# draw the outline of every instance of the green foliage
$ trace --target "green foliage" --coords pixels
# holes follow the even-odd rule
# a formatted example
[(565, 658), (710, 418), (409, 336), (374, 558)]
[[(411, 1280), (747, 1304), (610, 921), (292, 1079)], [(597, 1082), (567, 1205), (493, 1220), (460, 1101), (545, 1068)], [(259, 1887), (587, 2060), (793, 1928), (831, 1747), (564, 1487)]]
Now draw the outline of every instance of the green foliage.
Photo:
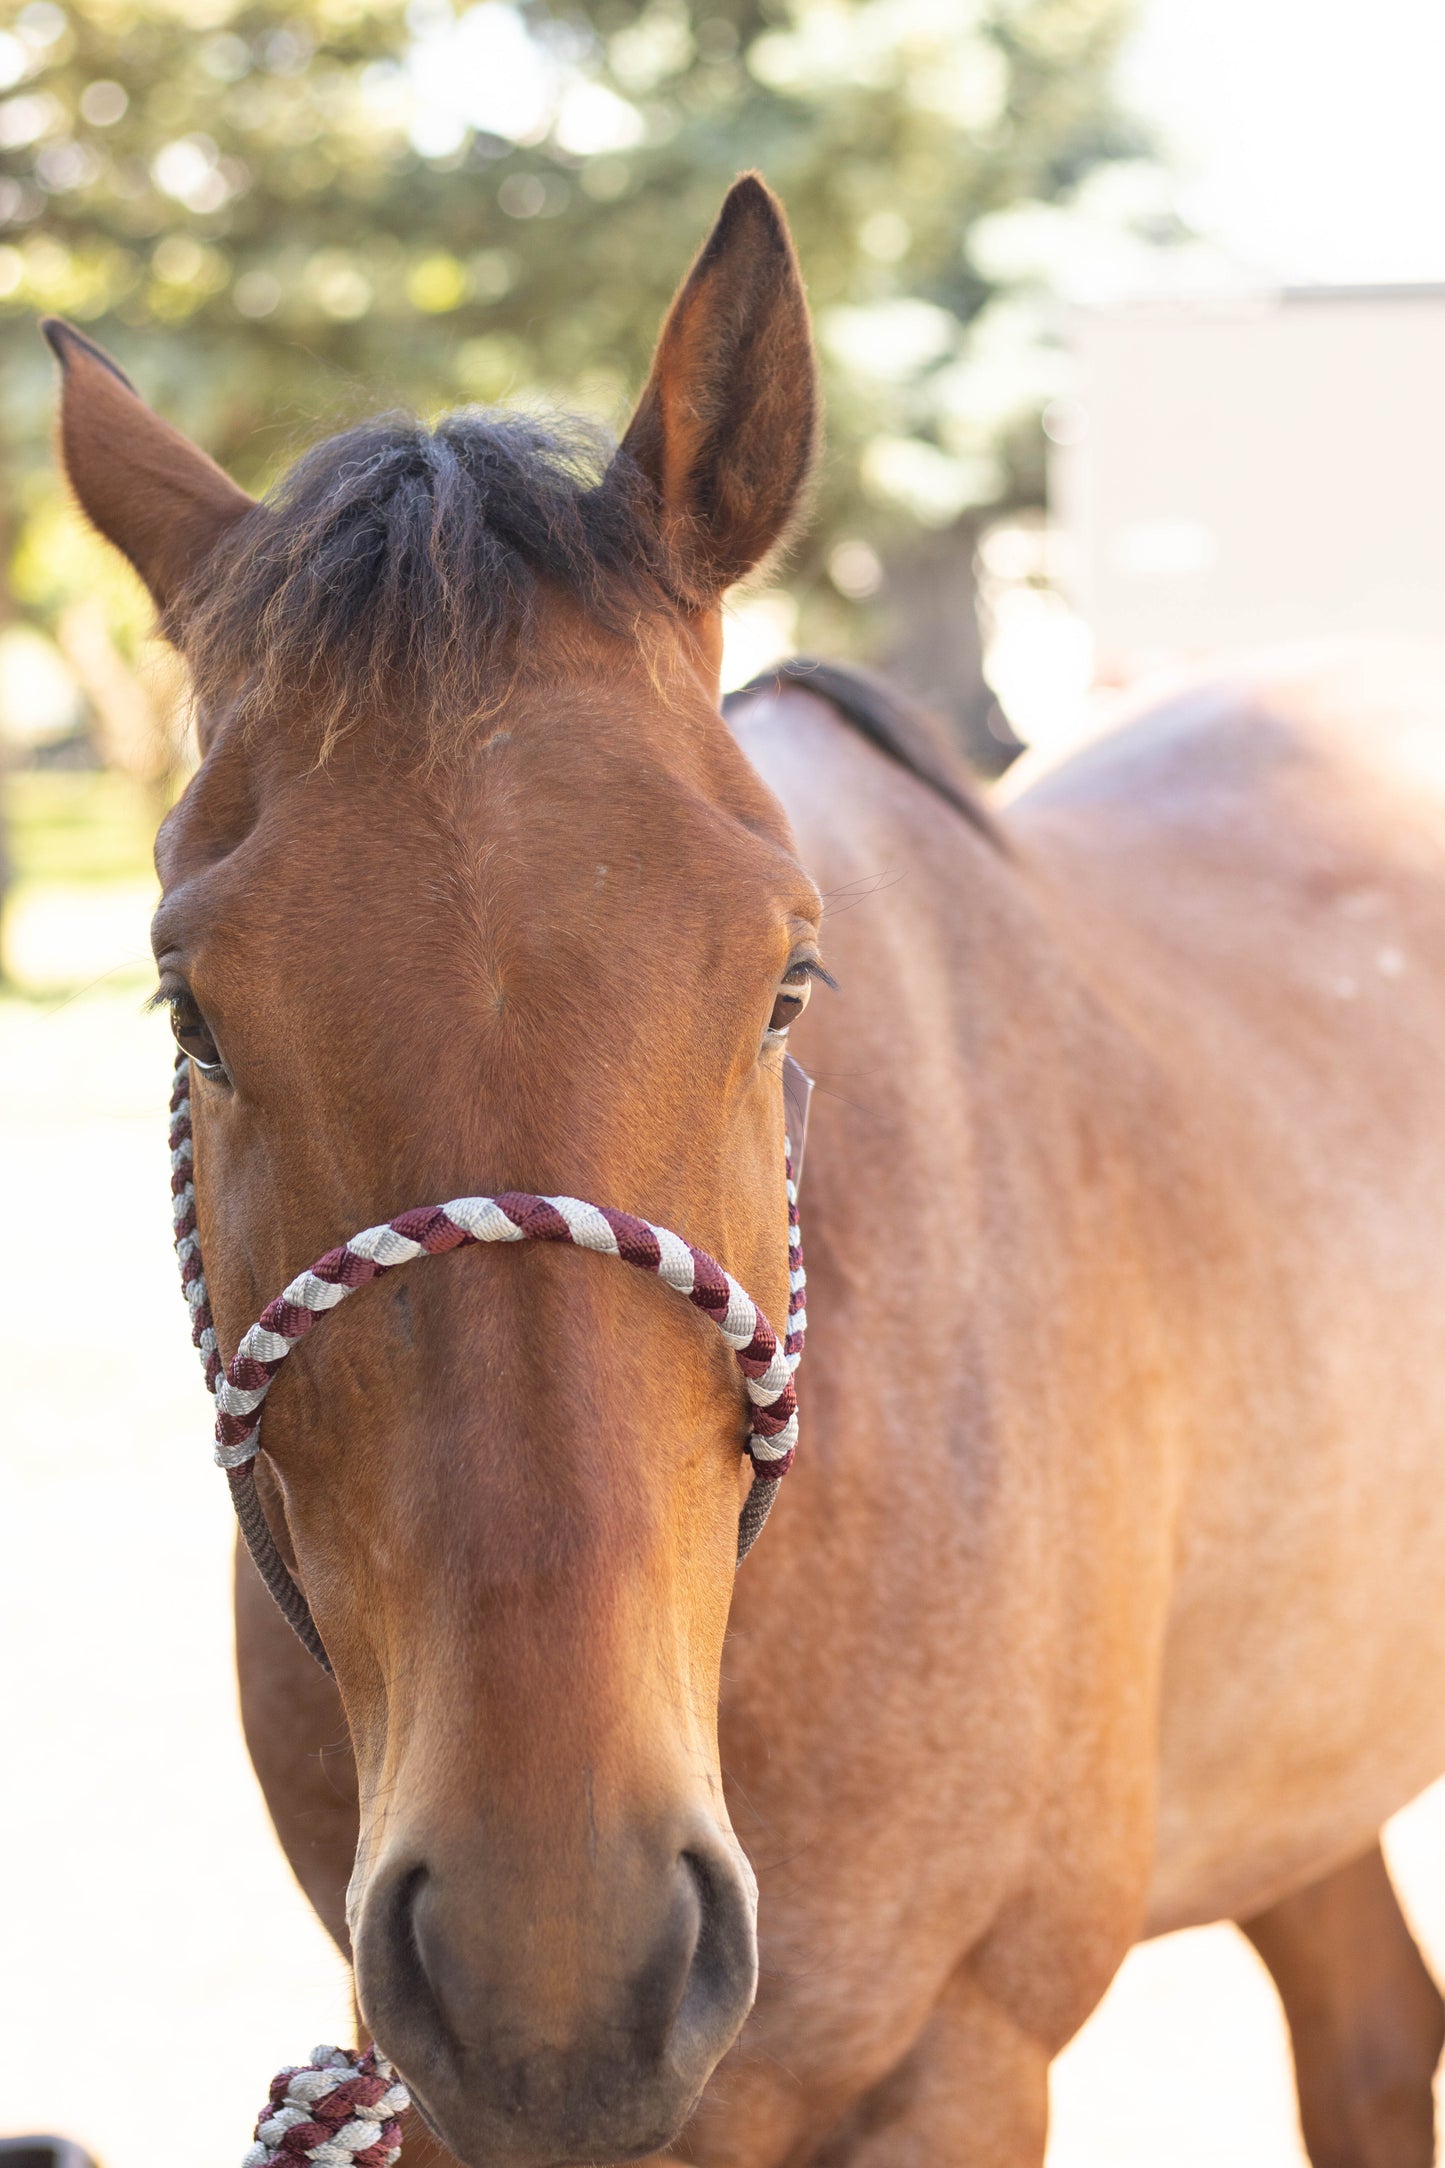
[(66, 889), (143, 881), (151, 877), (151, 848), (157, 817), (156, 797), (128, 776), (99, 772), (38, 771), (17, 773), (8, 780), (6, 796), (12, 870), (17, 883)]
[(1036, 410), (1051, 386), (1037, 269), (997, 267), (1012, 221), (1083, 202), (1099, 170), (1140, 154), (1108, 90), (1130, 0), (652, 0), (650, 5), (489, 0), (458, 14), (438, 0), (32, 0), (0, 46), (0, 368), (20, 528), (21, 606), (45, 619), (83, 578), (41, 541), (55, 496), (45, 442), (51, 378), (32, 315), (52, 308), (92, 328), (154, 401), (253, 488), (315, 434), (367, 411), (542, 394), (623, 422), (669, 295), (738, 169), (757, 165), (786, 200), (817, 313), (828, 400), (829, 447), (815, 523), (794, 570), (823, 636), (846, 642), (836, 591), (867, 592), (870, 550), (1038, 491)]

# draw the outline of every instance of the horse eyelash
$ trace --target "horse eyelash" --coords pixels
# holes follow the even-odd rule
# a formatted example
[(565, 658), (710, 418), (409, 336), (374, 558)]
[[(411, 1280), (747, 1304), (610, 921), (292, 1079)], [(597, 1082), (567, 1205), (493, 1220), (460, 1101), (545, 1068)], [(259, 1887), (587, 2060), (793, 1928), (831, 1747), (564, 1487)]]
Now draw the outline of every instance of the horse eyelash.
[(834, 991), (840, 990), (838, 982), (820, 961), (812, 959), (800, 959), (788, 967), (790, 971), (802, 970), (808, 975), (819, 980)]

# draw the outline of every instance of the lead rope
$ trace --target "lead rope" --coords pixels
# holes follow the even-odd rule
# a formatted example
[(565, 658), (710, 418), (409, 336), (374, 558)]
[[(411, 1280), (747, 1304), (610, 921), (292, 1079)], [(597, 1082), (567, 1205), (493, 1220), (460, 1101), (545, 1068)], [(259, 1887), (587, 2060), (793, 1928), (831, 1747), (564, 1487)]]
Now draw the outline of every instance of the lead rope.
[[(215, 1460), (226, 1472), (242, 1538), (267, 1589), (306, 1649), (329, 1675), (333, 1671), (307, 1601), (276, 1545), (254, 1480), (262, 1405), (281, 1362), (318, 1321), (360, 1286), (413, 1259), (483, 1242), (548, 1241), (589, 1249), (651, 1273), (711, 1319), (735, 1354), (752, 1408), (747, 1449), (755, 1476), (739, 1518), (737, 1564), (745, 1559), (760, 1533), (795, 1452), (798, 1424), (793, 1377), (804, 1345), (806, 1291), (791, 1144), (784, 1140), (790, 1286), (787, 1336), (781, 1347), (764, 1313), (716, 1260), (662, 1226), (577, 1199), (518, 1193), (455, 1200), (443, 1206), (416, 1209), (362, 1232), (320, 1258), (261, 1313), (223, 1373), (201, 1257), (194, 1190), (189, 1058), (180, 1054), (175, 1067), (170, 1134), (175, 1245), (196, 1344), (217, 1409)], [(242, 2168), (350, 2168), (392, 2168), (401, 2150), (400, 2118), (411, 2102), (394, 2069), (373, 2045), (359, 2053), (320, 2045), (307, 2066), (288, 2066), (274, 2080)]]

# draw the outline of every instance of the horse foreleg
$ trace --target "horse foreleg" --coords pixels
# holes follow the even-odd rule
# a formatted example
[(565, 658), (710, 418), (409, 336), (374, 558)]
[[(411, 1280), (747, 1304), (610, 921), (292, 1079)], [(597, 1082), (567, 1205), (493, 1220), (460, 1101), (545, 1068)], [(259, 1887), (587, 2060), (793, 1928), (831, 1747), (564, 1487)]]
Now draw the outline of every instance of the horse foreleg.
[(1302, 2129), (1312, 2168), (1427, 2168), (1434, 2159), (1433, 2075), (1445, 2040), (1445, 2007), (1409, 1933), (1378, 1846), (1321, 1881), (1240, 1925), (1266, 1964), (1279, 1992), (1290, 2028)]
[(925, 2029), (904, 2061), (862, 2100), (810, 2161), (818, 2168), (951, 2168), (1042, 2168), (1047, 2140), (1049, 2051), (981, 1990), (965, 1969), (955, 1975)]

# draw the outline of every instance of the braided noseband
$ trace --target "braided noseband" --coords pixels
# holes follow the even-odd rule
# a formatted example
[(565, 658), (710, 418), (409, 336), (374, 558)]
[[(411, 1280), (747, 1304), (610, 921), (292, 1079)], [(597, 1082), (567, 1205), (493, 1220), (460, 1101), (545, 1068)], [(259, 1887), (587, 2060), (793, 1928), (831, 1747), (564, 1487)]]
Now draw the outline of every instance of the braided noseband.
[[(329, 1674), (332, 1668), (304, 1595), (279, 1552), (253, 1479), (263, 1401), (283, 1360), (320, 1319), (358, 1288), (411, 1259), (482, 1242), (549, 1241), (593, 1250), (651, 1273), (710, 1318), (734, 1352), (752, 1407), (747, 1444), (755, 1477), (739, 1519), (737, 1560), (740, 1565), (762, 1529), (781, 1478), (792, 1462), (798, 1430), (793, 1374), (801, 1356), (806, 1326), (804, 1274), (791, 1146), (785, 1137), (790, 1289), (787, 1337), (782, 1346), (761, 1310), (713, 1257), (648, 1221), (572, 1198), (510, 1193), (413, 1210), (362, 1232), (320, 1258), (261, 1313), (223, 1373), (209, 1302), (197, 1228), (188, 1056), (176, 1062), (170, 1133), (175, 1244), (196, 1343), (217, 1408), (215, 1461), (226, 1470), (243, 1539), (266, 1586), (305, 1647)], [(393, 2068), (373, 2045), (358, 2054), (324, 2045), (306, 2066), (285, 2068), (274, 2080), (242, 2168), (393, 2168), (401, 2148), (400, 2118), (411, 2102)], [(799, 1148), (807, 1102), (803, 1078)]]
[(282, 1361), (321, 1318), (359, 1288), (399, 1265), (471, 1244), (539, 1240), (589, 1249), (653, 1274), (710, 1318), (734, 1352), (751, 1406), (751, 1431), (745, 1444), (754, 1464), (754, 1480), (740, 1517), (737, 1558), (740, 1565), (763, 1528), (779, 1480), (793, 1460), (798, 1428), (793, 1375), (802, 1354), (806, 1324), (805, 1284), (791, 1148), (785, 1138), (790, 1290), (787, 1338), (781, 1347), (767, 1317), (714, 1258), (665, 1228), (639, 1218), (577, 1199), (518, 1193), (458, 1199), (441, 1206), (414, 1209), (362, 1232), (322, 1256), (265, 1308), (223, 1374), (200, 1251), (194, 1190), (189, 1059), (182, 1053), (176, 1062), (170, 1132), (175, 1242), (193, 1333), (217, 1407), (215, 1460), (226, 1470), (241, 1531), (264, 1582), (305, 1647), (329, 1673), (331, 1667), (306, 1600), (281, 1556), (264, 1515), (254, 1478), (262, 1404)]

